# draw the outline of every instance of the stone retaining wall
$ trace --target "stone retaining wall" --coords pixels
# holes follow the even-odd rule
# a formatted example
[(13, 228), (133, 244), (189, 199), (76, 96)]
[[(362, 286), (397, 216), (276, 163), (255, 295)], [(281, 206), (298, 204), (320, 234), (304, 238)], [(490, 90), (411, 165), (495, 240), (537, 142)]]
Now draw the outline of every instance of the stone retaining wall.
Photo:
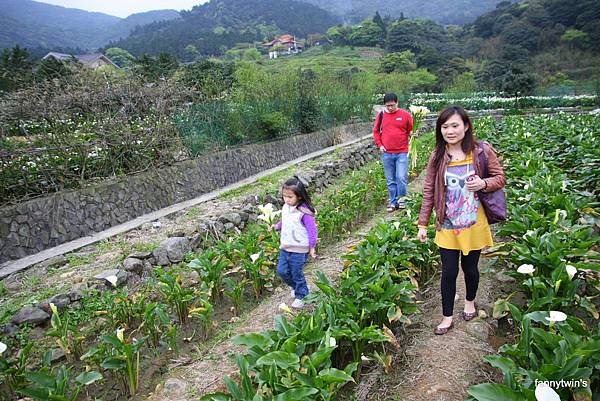
[(268, 143), (249, 145), (216, 153), (163, 168), (78, 190), (65, 191), (12, 206), (0, 209), (0, 263), (21, 258), (81, 237), (110, 228), (144, 214), (196, 197), (310, 153), (329, 147), (342, 140), (354, 139), (368, 134), (372, 123), (359, 123), (304, 135), (299, 135)]

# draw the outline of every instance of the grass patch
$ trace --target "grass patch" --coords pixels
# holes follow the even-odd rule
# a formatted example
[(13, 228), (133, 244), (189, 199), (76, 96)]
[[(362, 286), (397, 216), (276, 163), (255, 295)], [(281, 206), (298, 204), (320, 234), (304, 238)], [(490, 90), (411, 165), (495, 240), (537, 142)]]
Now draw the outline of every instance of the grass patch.
[(202, 211), (201, 208), (197, 207), (194, 207), (187, 209), (185, 214), (181, 217), (181, 221), (184, 222), (190, 221), (196, 219), (202, 215)]
[(334, 47), (326, 46), (313, 47), (298, 55), (287, 57), (282, 57), (272, 60), (261, 60), (260, 64), (269, 72), (288, 71), (295, 69), (301, 69), (309, 68), (317, 70), (324, 69), (331, 71), (336, 71), (347, 70), (353, 68), (366, 71), (376, 72), (380, 64), (379, 58), (383, 55), (384, 51), (378, 48), (364, 47), (336, 46)]
[(95, 257), (95, 253), (91, 253), (91, 254), (84, 255), (70, 254), (66, 256), (68, 262), (71, 267), (77, 267), (85, 265), (92, 263)]

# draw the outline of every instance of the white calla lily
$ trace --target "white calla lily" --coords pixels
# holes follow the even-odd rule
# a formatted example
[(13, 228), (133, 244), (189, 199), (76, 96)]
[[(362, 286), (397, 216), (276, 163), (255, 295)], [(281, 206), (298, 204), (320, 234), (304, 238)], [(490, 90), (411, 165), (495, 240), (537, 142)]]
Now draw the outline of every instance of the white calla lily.
[(273, 205), (270, 203), (267, 204), (262, 206), (258, 206), (258, 208), (261, 212), (262, 214), (258, 216), (258, 219), (262, 220), (270, 224), (273, 222), (274, 217), (281, 213), (281, 211), (275, 211)]
[(420, 116), (424, 116), (429, 113), (430, 113), (430, 111), (427, 107), (421, 106), (412, 105), (408, 107), (410, 111), (413, 116), (417, 115)]
[(111, 275), (104, 278), (114, 287), (118, 286), (117, 285), (118, 279), (116, 275)]
[(284, 303), (280, 303), (278, 307), (279, 310), (288, 313), (293, 313), (293, 311)]
[(518, 267), (517, 272), (518, 272), (522, 274), (532, 274), (535, 270), (534, 266), (530, 264), (523, 264)]
[(55, 304), (54, 303), (50, 303), (49, 305), (51, 310), (53, 314), (58, 315), (58, 310)]
[(119, 328), (118, 330), (117, 328), (116, 334), (117, 338), (123, 343), (124, 343), (124, 330), (123, 328)]
[(250, 255), (250, 258), (253, 263), (255, 263), (258, 259), (260, 257), (260, 253), (258, 253)]
[(0, 355), (2, 355), (7, 349), (7, 345), (1, 342), (0, 343)]
[(329, 342), (329, 346), (332, 347), (336, 347), (337, 343), (335, 338), (334, 337), (330, 337)]
[(567, 315), (564, 313), (560, 311), (550, 311), (548, 317), (545, 317), (545, 319), (553, 323), (557, 322), (561, 322), (567, 319)]
[(567, 273), (571, 279), (577, 274), (577, 268), (571, 265), (566, 265), (566, 269)]
[(561, 401), (559, 395), (546, 383), (542, 382), (536, 386), (535, 392), (535, 396), (537, 401)]
[(397, 231), (400, 227), (400, 222), (397, 222), (397, 221), (393, 223), (393, 225)]

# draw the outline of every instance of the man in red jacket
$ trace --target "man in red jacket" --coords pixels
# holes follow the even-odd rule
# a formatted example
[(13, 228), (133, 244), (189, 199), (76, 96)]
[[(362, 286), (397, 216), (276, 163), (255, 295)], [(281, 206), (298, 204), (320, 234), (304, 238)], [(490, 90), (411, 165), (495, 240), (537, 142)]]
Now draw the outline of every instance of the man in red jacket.
[(410, 113), (405, 110), (398, 108), (398, 99), (396, 93), (386, 93), (384, 97), (385, 110), (376, 117), (373, 132), (375, 143), (382, 153), (382, 158), (389, 196), (389, 203), (386, 211), (391, 212), (397, 209), (406, 208), (404, 197), (408, 194), (408, 159), (409, 137), (413, 128), (413, 119)]

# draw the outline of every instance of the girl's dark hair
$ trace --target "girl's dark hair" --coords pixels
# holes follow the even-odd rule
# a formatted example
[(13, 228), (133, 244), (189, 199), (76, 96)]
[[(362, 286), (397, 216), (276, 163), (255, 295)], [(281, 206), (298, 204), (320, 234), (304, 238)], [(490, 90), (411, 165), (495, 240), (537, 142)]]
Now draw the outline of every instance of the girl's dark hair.
[(452, 105), (441, 111), (436, 122), (436, 143), (434, 153), (434, 165), (437, 171), (443, 159), (446, 152), (446, 142), (443, 137), (441, 126), (449, 120), (454, 115), (459, 115), (467, 128), (463, 139), (461, 145), (463, 151), (468, 154), (476, 149), (477, 143), (474, 137), (472, 125), (470, 118), (466, 111), (460, 106), (456, 105)]
[(308, 208), (311, 212), (315, 213), (315, 210), (312, 204), (310, 196), (309, 196), (305, 186), (299, 178), (296, 175), (284, 182), (282, 189), (288, 189), (293, 191), (295, 195), (299, 198), (299, 204), (302, 204)]

